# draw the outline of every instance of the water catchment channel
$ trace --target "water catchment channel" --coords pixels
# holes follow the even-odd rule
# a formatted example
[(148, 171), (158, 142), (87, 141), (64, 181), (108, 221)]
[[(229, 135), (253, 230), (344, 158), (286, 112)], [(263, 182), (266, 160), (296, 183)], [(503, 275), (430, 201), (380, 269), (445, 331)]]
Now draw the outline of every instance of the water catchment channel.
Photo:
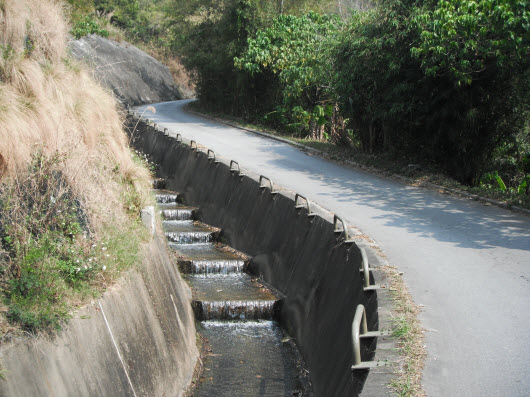
[(157, 174), (160, 179), (156, 195), (166, 237), (177, 258), (178, 267), (192, 288), (192, 304), (198, 332), (206, 343), (203, 369), (192, 395), (199, 396), (377, 396), (389, 394), (385, 389), (392, 371), (388, 363), (393, 357), (393, 346), (383, 329), (390, 322), (384, 305), (390, 300), (385, 290), (379, 288), (380, 275), (375, 267), (377, 262), (371, 253), (366, 254), (349, 236), (340, 218), (313, 211), (314, 207), (303, 197), (279, 190), (264, 176), (244, 175), (238, 163), (219, 161), (213, 152), (199, 148), (195, 142), (185, 143), (180, 135), (161, 130), (147, 122), (136, 123), (138, 115), (130, 115), (133, 145), (148, 155), (158, 166)]
[[(244, 255), (216, 242), (217, 230), (196, 220), (198, 209), (180, 204), (178, 194), (170, 191), (156, 190), (156, 197), (159, 209), (163, 219), (162, 223), (170, 246), (176, 253), (178, 266), (193, 289), (193, 306), (198, 325), (198, 330), (205, 344), (202, 373), (193, 392), (194, 396), (277, 396), (310, 395), (310, 387), (304, 386), (298, 377), (304, 374), (299, 353), (290, 338), (285, 336), (275, 319), (275, 313), (280, 302), (277, 296), (268, 288), (245, 272), (246, 259)], [(159, 187), (164, 182), (158, 181)]]

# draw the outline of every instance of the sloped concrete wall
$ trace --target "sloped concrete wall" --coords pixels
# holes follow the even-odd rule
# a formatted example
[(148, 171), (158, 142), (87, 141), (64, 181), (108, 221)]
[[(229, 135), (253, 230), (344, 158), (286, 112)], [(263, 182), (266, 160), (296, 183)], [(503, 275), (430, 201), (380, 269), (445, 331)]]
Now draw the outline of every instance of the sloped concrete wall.
[(9, 341), (0, 347), (2, 367), (7, 369), (6, 380), (0, 381), (0, 396), (182, 396), (190, 383), (198, 354), (196, 346), (194, 320), (190, 305), (191, 293), (171, 262), (164, 239), (156, 237), (148, 247), (145, 261), (96, 301), (79, 311), (62, 332), (53, 339), (44, 336)]
[[(200, 207), (202, 220), (222, 229), (222, 236), (229, 245), (253, 257), (249, 268), (283, 294), (284, 302), (279, 319), (295, 340), (304, 357), (309, 370), (315, 396), (353, 396), (361, 393), (367, 372), (351, 372), (353, 356), (351, 326), (356, 306), (361, 303), (367, 308), (369, 330), (378, 329), (377, 292), (363, 292), (362, 278), (359, 271), (361, 260), (360, 250), (355, 244), (347, 245), (335, 237), (332, 223), (320, 216), (309, 218), (305, 209), (296, 210), (293, 199), (283, 194), (272, 196), (268, 189), (261, 190), (257, 181), (249, 176), (241, 178), (230, 172), (227, 164), (209, 161), (206, 154), (191, 151), (189, 145), (181, 144), (150, 127), (140, 124), (133, 139), (134, 145), (149, 155), (159, 166), (159, 176), (168, 179), (170, 189), (181, 192), (188, 204)], [(376, 341), (372, 340), (371, 344), (363, 346), (364, 360), (372, 358)], [(387, 394), (382, 389), (379, 395)]]

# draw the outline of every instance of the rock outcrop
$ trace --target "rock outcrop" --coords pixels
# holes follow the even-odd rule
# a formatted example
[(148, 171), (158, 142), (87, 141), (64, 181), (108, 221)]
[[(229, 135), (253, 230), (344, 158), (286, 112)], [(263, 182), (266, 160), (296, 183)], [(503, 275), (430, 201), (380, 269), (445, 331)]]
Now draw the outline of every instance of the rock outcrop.
[(71, 54), (75, 59), (83, 61), (94, 70), (95, 76), (103, 85), (111, 89), (119, 100), (126, 105), (135, 105), (148, 103), (182, 99), (182, 94), (176, 86), (168, 68), (155, 59), (131, 44), (125, 42), (121, 43), (95, 35), (90, 35), (77, 40), (70, 41), (69, 46)]

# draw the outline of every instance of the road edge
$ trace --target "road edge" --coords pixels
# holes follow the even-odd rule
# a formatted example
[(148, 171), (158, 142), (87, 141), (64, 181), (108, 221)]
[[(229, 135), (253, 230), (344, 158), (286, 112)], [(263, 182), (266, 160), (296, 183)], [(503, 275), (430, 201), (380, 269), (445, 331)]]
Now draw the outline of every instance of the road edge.
[[(381, 177), (381, 172), (375, 168), (362, 165), (350, 160), (342, 160), (338, 161), (333, 159), (326, 153), (322, 151), (269, 133), (241, 126), (237, 123), (233, 122), (217, 117), (215, 117), (190, 109), (191, 102), (181, 107), (184, 111), (193, 115), (215, 121), (221, 124), (236, 128), (267, 138), (284, 143), (315, 154), (324, 159), (340, 164), (345, 164), (354, 168), (369, 172)], [(530, 215), (530, 210), (525, 208), (508, 204), (504, 202), (465, 192), (461, 190), (447, 187), (429, 182), (412, 182), (409, 178), (394, 174), (390, 176), (385, 174), (385, 177), (395, 179), (405, 183), (410, 186), (429, 188), (444, 193), (469, 199), (475, 201), (481, 202), (527, 215)]]

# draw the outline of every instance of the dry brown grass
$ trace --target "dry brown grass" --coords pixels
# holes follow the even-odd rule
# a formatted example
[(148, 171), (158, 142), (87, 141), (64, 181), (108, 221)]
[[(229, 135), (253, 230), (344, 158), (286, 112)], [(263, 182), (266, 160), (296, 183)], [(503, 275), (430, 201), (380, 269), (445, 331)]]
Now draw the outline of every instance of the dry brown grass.
[(393, 313), (394, 317), (393, 332), (395, 337), (399, 338), (399, 344), (400, 361), (394, 378), (391, 385), (395, 394), (401, 397), (424, 397), (425, 393), (421, 384), (424, 362), (427, 354), (424, 343), (424, 332), (418, 317), (420, 309), (413, 301), (411, 296), (406, 286), (401, 273), (393, 266), (386, 265), (381, 267), (386, 277), (390, 280), (389, 287), (394, 296), (394, 302)]
[(12, 175), (26, 168), (38, 148), (48, 155), (56, 153), (65, 154), (64, 173), (79, 196), (85, 199), (85, 204), (94, 214), (98, 213), (97, 208), (113, 209), (117, 207), (122, 187), (109, 174), (113, 170), (130, 183), (143, 195), (147, 195), (149, 175), (145, 168), (133, 162), (116, 103), (112, 97), (80, 66), (64, 60), (68, 27), (65, 21), (62, 3), (52, 0), (4, 0), (0, 5), (0, 41), (4, 53), (0, 60), (0, 157), (1, 177)]
[[(134, 214), (149, 199), (150, 175), (144, 164), (134, 159), (128, 145), (117, 103), (111, 95), (91, 78), (91, 74), (67, 57), (65, 52), (69, 27), (65, 19), (64, 4), (58, 0), (0, 0), (0, 187), (2, 192), (17, 192), (16, 186), (30, 177), (30, 166), (37, 156), (47, 159), (59, 159), (53, 169), (61, 175), (82, 212), (87, 218), (91, 242), (82, 243), (92, 250), (85, 255), (93, 255), (97, 242), (121, 239), (124, 243), (115, 243), (116, 252), (112, 252), (112, 241), (104, 256), (106, 265), (101, 273), (94, 277), (95, 282), (101, 278), (100, 288), (126, 267), (123, 258), (135, 249), (132, 234), (126, 235), (137, 223)], [(21, 259), (7, 256), (7, 260), (1, 259), (2, 249), (0, 242), (0, 271), (5, 275), (5, 264)], [(0, 333), (8, 327), (4, 317), (5, 308), (0, 307)], [(6, 219), (25, 219), (23, 214), (9, 214), (5, 212), (0, 217)], [(17, 207), (12, 204), (20, 194), (15, 194), (10, 202), (10, 209)], [(21, 237), (21, 243), (25, 246), (30, 244)], [(75, 293), (69, 297), (75, 300)]]

